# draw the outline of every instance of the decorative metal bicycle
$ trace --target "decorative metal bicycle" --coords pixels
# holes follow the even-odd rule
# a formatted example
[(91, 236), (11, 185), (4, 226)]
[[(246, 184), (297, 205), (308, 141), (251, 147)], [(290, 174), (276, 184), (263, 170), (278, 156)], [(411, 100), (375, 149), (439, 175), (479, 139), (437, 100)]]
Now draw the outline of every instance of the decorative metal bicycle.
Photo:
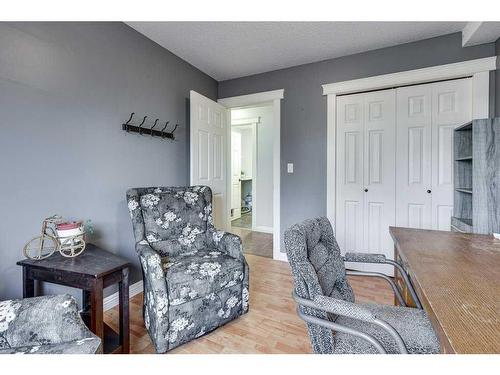
[(25, 257), (36, 260), (44, 259), (50, 257), (55, 251), (59, 251), (62, 256), (69, 257), (75, 257), (81, 254), (85, 249), (86, 244), (84, 239), (85, 235), (85, 225), (81, 222), (66, 222), (60, 215), (54, 215), (43, 220), (41, 231), (41, 235), (37, 236), (32, 239), (24, 246), (23, 253)]

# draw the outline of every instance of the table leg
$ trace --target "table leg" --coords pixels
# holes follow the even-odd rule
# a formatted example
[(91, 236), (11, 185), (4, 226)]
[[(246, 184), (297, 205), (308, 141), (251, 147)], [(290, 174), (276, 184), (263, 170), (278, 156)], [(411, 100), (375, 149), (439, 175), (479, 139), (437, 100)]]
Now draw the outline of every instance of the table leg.
[(28, 277), (28, 269), (27, 267), (23, 267), (23, 298), (28, 298), (33, 297), (35, 296), (34, 285), (34, 280)]
[(123, 277), (121, 282), (119, 282), (119, 326), (120, 344), (122, 347), (122, 353), (129, 354), (129, 269), (125, 267), (122, 271), (122, 275)]
[(91, 292), (87, 290), (82, 290), (82, 311), (85, 312), (89, 312), (91, 307)]
[(103, 311), (103, 280), (104, 279), (100, 278), (95, 280), (93, 288), (90, 293), (91, 305), (91, 331), (101, 338), (104, 345), (104, 334)]

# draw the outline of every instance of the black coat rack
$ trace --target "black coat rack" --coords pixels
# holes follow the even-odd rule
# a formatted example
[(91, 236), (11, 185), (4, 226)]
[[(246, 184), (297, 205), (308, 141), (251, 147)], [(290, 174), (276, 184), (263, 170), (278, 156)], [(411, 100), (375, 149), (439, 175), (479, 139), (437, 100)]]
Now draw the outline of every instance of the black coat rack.
[(126, 123), (122, 124), (122, 128), (124, 131), (138, 133), (141, 135), (149, 135), (153, 137), (167, 138), (172, 140), (176, 139), (174, 133), (178, 127), (178, 124), (176, 124), (172, 131), (166, 131), (170, 121), (166, 122), (161, 130), (153, 129), (157, 126), (159, 119), (155, 120), (151, 128), (145, 127), (143, 126), (145, 123), (148, 116), (144, 116), (143, 120), (139, 125), (135, 125), (131, 124), (132, 119), (135, 114), (136, 113), (132, 112), (129, 119)]

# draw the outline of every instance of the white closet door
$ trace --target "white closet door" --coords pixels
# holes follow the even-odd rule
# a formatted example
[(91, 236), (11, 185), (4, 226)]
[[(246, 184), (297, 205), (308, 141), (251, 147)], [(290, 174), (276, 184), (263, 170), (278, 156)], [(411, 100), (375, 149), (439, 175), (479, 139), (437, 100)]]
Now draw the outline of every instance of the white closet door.
[[(389, 226), (395, 225), (395, 127), (396, 123), (395, 102), (395, 90), (384, 90), (365, 94), (364, 99), (364, 190), (364, 251), (371, 253), (381, 253), (392, 259), (394, 244), (389, 232)], [(383, 272), (392, 275), (392, 267), (376, 265), (365, 265), (365, 270)]]
[(336, 238), (343, 253), (351, 251), (364, 251), (364, 232), (363, 228), (364, 208), (363, 158), (364, 116), (363, 94), (354, 95), (342, 96), (337, 99), (337, 157), (336, 216), (335, 229)]
[(432, 113), (431, 109), (432, 95), (432, 88), (431, 84), (405, 87), (396, 89), (397, 103), (397, 120), (396, 169), (396, 226), (426, 229), (432, 229), (431, 210), (431, 190), (432, 186), (431, 175), (431, 145)]
[[(343, 253), (349, 251), (383, 253), (389, 258), (393, 258), (393, 243), (387, 228), (395, 223), (395, 90), (387, 90), (377, 92), (342, 96), (337, 99), (337, 157), (336, 238)], [(353, 264), (349, 263), (347, 268), (382, 271), (392, 275), (392, 267)]]
[(431, 216), (433, 229), (444, 230), (450, 230), (450, 220), (453, 210), (453, 132), (454, 128), (467, 122), (472, 119), (472, 78), (441, 82), (432, 84), (432, 203)]

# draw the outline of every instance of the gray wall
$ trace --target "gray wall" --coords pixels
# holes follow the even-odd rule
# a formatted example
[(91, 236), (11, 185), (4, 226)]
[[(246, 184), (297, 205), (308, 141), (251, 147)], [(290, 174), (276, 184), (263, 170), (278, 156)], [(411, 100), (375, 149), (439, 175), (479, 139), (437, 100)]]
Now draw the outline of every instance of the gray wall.
[[(281, 117), (282, 124), (281, 133), (281, 228), (282, 232), (293, 223), (309, 217), (326, 214), (326, 114), (327, 106), (326, 97), (322, 96), (322, 84), (402, 71), (495, 55), (495, 47), (494, 43), (466, 48), (461, 48), (461, 34), (457, 33), (426, 40), (305, 65), (226, 81), (219, 82), (219, 98), (285, 88), (285, 97), (282, 102)], [(294, 174), (286, 174), (286, 162), (294, 162)]]
[[(21, 269), (14, 263), (20, 259), (24, 243), (38, 233), (44, 217), (57, 213), (69, 218), (92, 219), (97, 232), (92, 240), (106, 249), (123, 256), (134, 263), (132, 283), (140, 279), (130, 219), (124, 197), (127, 188), (136, 186), (179, 185), (188, 183), (188, 136), (186, 107), (189, 90), (193, 89), (213, 99), (217, 98), (217, 82), (122, 23), (0, 23), (0, 299), (22, 296)], [(179, 123), (178, 141), (172, 142), (123, 132), (120, 125), (133, 112)], [(61, 291), (60, 287), (49, 287), (48, 292)]]

